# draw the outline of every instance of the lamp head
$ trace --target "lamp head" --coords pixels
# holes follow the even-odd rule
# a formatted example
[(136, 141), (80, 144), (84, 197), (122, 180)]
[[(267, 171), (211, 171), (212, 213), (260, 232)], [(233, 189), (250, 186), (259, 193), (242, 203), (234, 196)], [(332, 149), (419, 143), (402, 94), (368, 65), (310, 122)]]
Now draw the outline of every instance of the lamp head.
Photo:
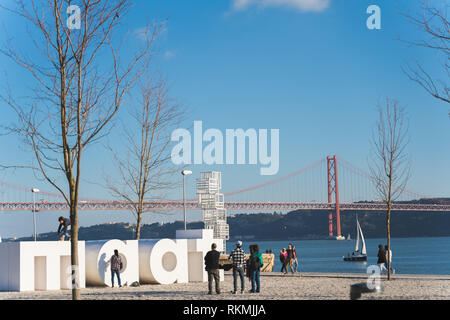
[(188, 170), (184, 170), (180, 173), (183, 175), (188, 175), (192, 174), (192, 171)]

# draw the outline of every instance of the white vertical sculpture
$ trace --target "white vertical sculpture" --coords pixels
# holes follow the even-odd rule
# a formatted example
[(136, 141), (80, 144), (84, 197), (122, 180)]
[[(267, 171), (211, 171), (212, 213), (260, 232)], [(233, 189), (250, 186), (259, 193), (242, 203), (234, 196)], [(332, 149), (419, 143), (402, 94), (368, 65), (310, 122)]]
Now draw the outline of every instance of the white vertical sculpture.
[[(9, 242), (0, 244), (0, 291), (21, 291), (50, 290), (71, 289), (72, 285), (71, 246), (70, 241), (42, 241), (36, 242)], [(80, 288), (85, 288), (85, 241), (78, 241), (78, 255), (79, 265), (78, 269), (74, 270), (78, 278), (76, 284)]]
[[(86, 242), (86, 283), (91, 286), (107, 286), (111, 287), (111, 273), (110, 260), (115, 250), (118, 250), (120, 256), (123, 264), (121, 271), (120, 269), (121, 283), (123, 285), (130, 284), (136, 281), (139, 281), (138, 250), (138, 240), (129, 240), (125, 241), (119, 240), (101, 240), (99, 241), (90, 241)], [(115, 284), (118, 285), (117, 278), (115, 279)]]
[[(196, 230), (176, 230), (176, 239), (187, 239), (188, 265), (188, 278), (189, 282), (204, 282), (208, 281), (208, 276), (206, 270), (205, 272), (204, 258), (207, 252), (211, 250), (212, 243), (216, 243), (218, 251), (224, 251), (222, 239), (214, 239), (213, 233), (213, 229), (198, 229)], [(220, 268), (220, 280), (224, 281), (224, 270)]]
[(221, 188), (221, 172), (211, 171), (213, 172), (201, 172), (200, 176), (197, 180), (197, 189), (198, 201), (201, 207), (202, 211), (204, 226), (207, 229), (213, 229), (213, 238), (222, 239), (222, 249), (218, 250), (222, 252), (226, 252), (226, 242), (229, 238), (229, 227), (226, 221), (226, 211), (224, 208), (224, 195), (219, 192)]

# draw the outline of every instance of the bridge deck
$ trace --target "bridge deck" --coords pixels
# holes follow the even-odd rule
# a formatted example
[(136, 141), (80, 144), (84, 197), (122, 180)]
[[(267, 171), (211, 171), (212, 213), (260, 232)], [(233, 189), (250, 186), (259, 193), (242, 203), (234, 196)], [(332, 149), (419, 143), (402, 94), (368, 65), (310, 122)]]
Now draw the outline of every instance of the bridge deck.
[[(336, 205), (327, 203), (307, 203), (285, 202), (224, 202), (224, 208), (228, 210), (298, 210), (302, 209), (307, 210), (334, 210)], [(78, 206), (79, 210), (129, 210), (133, 208), (135, 204), (127, 202), (109, 201), (90, 201), (88, 202), (80, 202)], [(444, 212), (450, 212), (450, 205), (422, 204), (393, 204), (392, 211), (421, 211)], [(154, 201), (152, 202), (145, 202), (144, 206), (145, 210), (179, 210), (183, 209), (183, 201)], [(362, 210), (381, 211), (386, 210), (386, 205), (382, 203), (340, 203), (340, 210)], [(18, 202), (16, 203), (0, 203), (0, 211), (24, 211), (33, 210), (33, 202)], [(68, 205), (64, 202), (36, 202), (35, 206), (37, 210), (68, 210)], [(185, 203), (188, 210), (200, 210), (201, 208), (197, 202), (190, 201)]]

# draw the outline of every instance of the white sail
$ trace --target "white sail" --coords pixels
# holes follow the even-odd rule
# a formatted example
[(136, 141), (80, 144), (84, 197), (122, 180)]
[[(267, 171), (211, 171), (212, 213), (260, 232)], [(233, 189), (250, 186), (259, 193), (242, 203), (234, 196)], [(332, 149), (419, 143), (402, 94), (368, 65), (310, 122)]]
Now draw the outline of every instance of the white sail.
[(356, 236), (357, 234), (356, 241), (355, 251), (356, 253), (359, 249), (359, 235), (360, 231), (358, 219), (357, 220), (357, 229)]
[(362, 243), (362, 249), (361, 253), (365, 255), (366, 253), (366, 248), (365, 241), (362, 230), (359, 224), (358, 224), (361, 235)]

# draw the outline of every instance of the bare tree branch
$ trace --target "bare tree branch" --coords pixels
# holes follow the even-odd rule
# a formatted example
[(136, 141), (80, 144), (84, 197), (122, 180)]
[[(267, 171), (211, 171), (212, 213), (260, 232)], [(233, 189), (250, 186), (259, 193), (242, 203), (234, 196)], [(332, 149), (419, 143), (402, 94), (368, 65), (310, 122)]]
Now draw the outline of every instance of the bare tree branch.
[(417, 41), (405, 41), (411, 45), (431, 49), (439, 53), (442, 57), (441, 65), (444, 79), (439, 79), (440, 76), (430, 74), (423, 66), (420, 62), (416, 61), (414, 66), (408, 65), (402, 68), (404, 73), (408, 76), (409, 79), (417, 83), (433, 97), (443, 102), (450, 103), (450, 89), (449, 85), (450, 69), (450, 23), (447, 12), (450, 6), (449, 1), (437, 2), (441, 5), (433, 5), (433, 2), (428, 0), (421, 0), (422, 14), (417, 16), (409, 14), (403, 14), (411, 23), (423, 31), (425, 35), (425, 39)]
[[(376, 129), (372, 135), (372, 141), (373, 151), (370, 165), (369, 163), (371, 179), (380, 197), (387, 204), (387, 234), (388, 250), (390, 250), (390, 219), (392, 203), (398, 199), (404, 191), (410, 176), (410, 162), (406, 150), (409, 142), (408, 127), (404, 109), (400, 107), (398, 101), (387, 99), (383, 108), (379, 102), (378, 107), (378, 119)], [(390, 263), (388, 258), (388, 279), (390, 279)]]
[(141, 96), (136, 108), (132, 109), (131, 116), (133, 121), (124, 126), (126, 152), (120, 153), (109, 146), (121, 178), (114, 181), (109, 176), (105, 177), (106, 185), (113, 195), (133, 205), (133, 213), (136, 219), (136, 239), (139, 239), (143, 215), (146, 210), (143, 202), (157, 199), (162, 192), (179, 185), (173, 181), (173, 174), (180, 169), (172, 165), (168, 148), (171, 132), (181, 121), (183, 112), (179, 105), (169, 98), (166, 80), (161, 77), (153, 79), (148, 71), (145, 80), (140, 82)]
[[(17, 92), (10, 90), (5, 94), (0, 94), (0, 100), (10, 106), (17, 116), (18, 124), (10, 127), (9, 131), (18, 134), (31, 149), (41, 176), (62, 194), (69, 206), (72, 226), (71, 249), (72, 265), (78, 266), (78, 207), (80, 182), (84, 149), (108, 134), (111, 121), (125, 102), (125, 97), (146, 69), (152, 55), (152, 46), (159, 32), (154, 32), (126, 63), (121, 63), (118, 58), (121, 53), (121, 44), (125, 43), (124, 38), (117, 46), (115, 33), (121, 17), (125, 15), (131, 4), (130, 0), (79, 0), (81, 26), (79, 30), (69, 28), (66, 23), (66, 10), (72, 4), (72, 0), (13, 0), (14, 8), (0, 7), (22, 18), (32, 30), (29, 34), (37, 50), (29, 55), (16, 49), (12, 40), (8, 40), (1, 52), (17, 65), (28, 72), (35, 85), (31, 97), (19, 97)], [(79, 288), (74, 288), (72, 292), (73, 299), (80, 299)], [(65, 176), (65, 183), (59, 186), (56, 181), (61, 176)]]

